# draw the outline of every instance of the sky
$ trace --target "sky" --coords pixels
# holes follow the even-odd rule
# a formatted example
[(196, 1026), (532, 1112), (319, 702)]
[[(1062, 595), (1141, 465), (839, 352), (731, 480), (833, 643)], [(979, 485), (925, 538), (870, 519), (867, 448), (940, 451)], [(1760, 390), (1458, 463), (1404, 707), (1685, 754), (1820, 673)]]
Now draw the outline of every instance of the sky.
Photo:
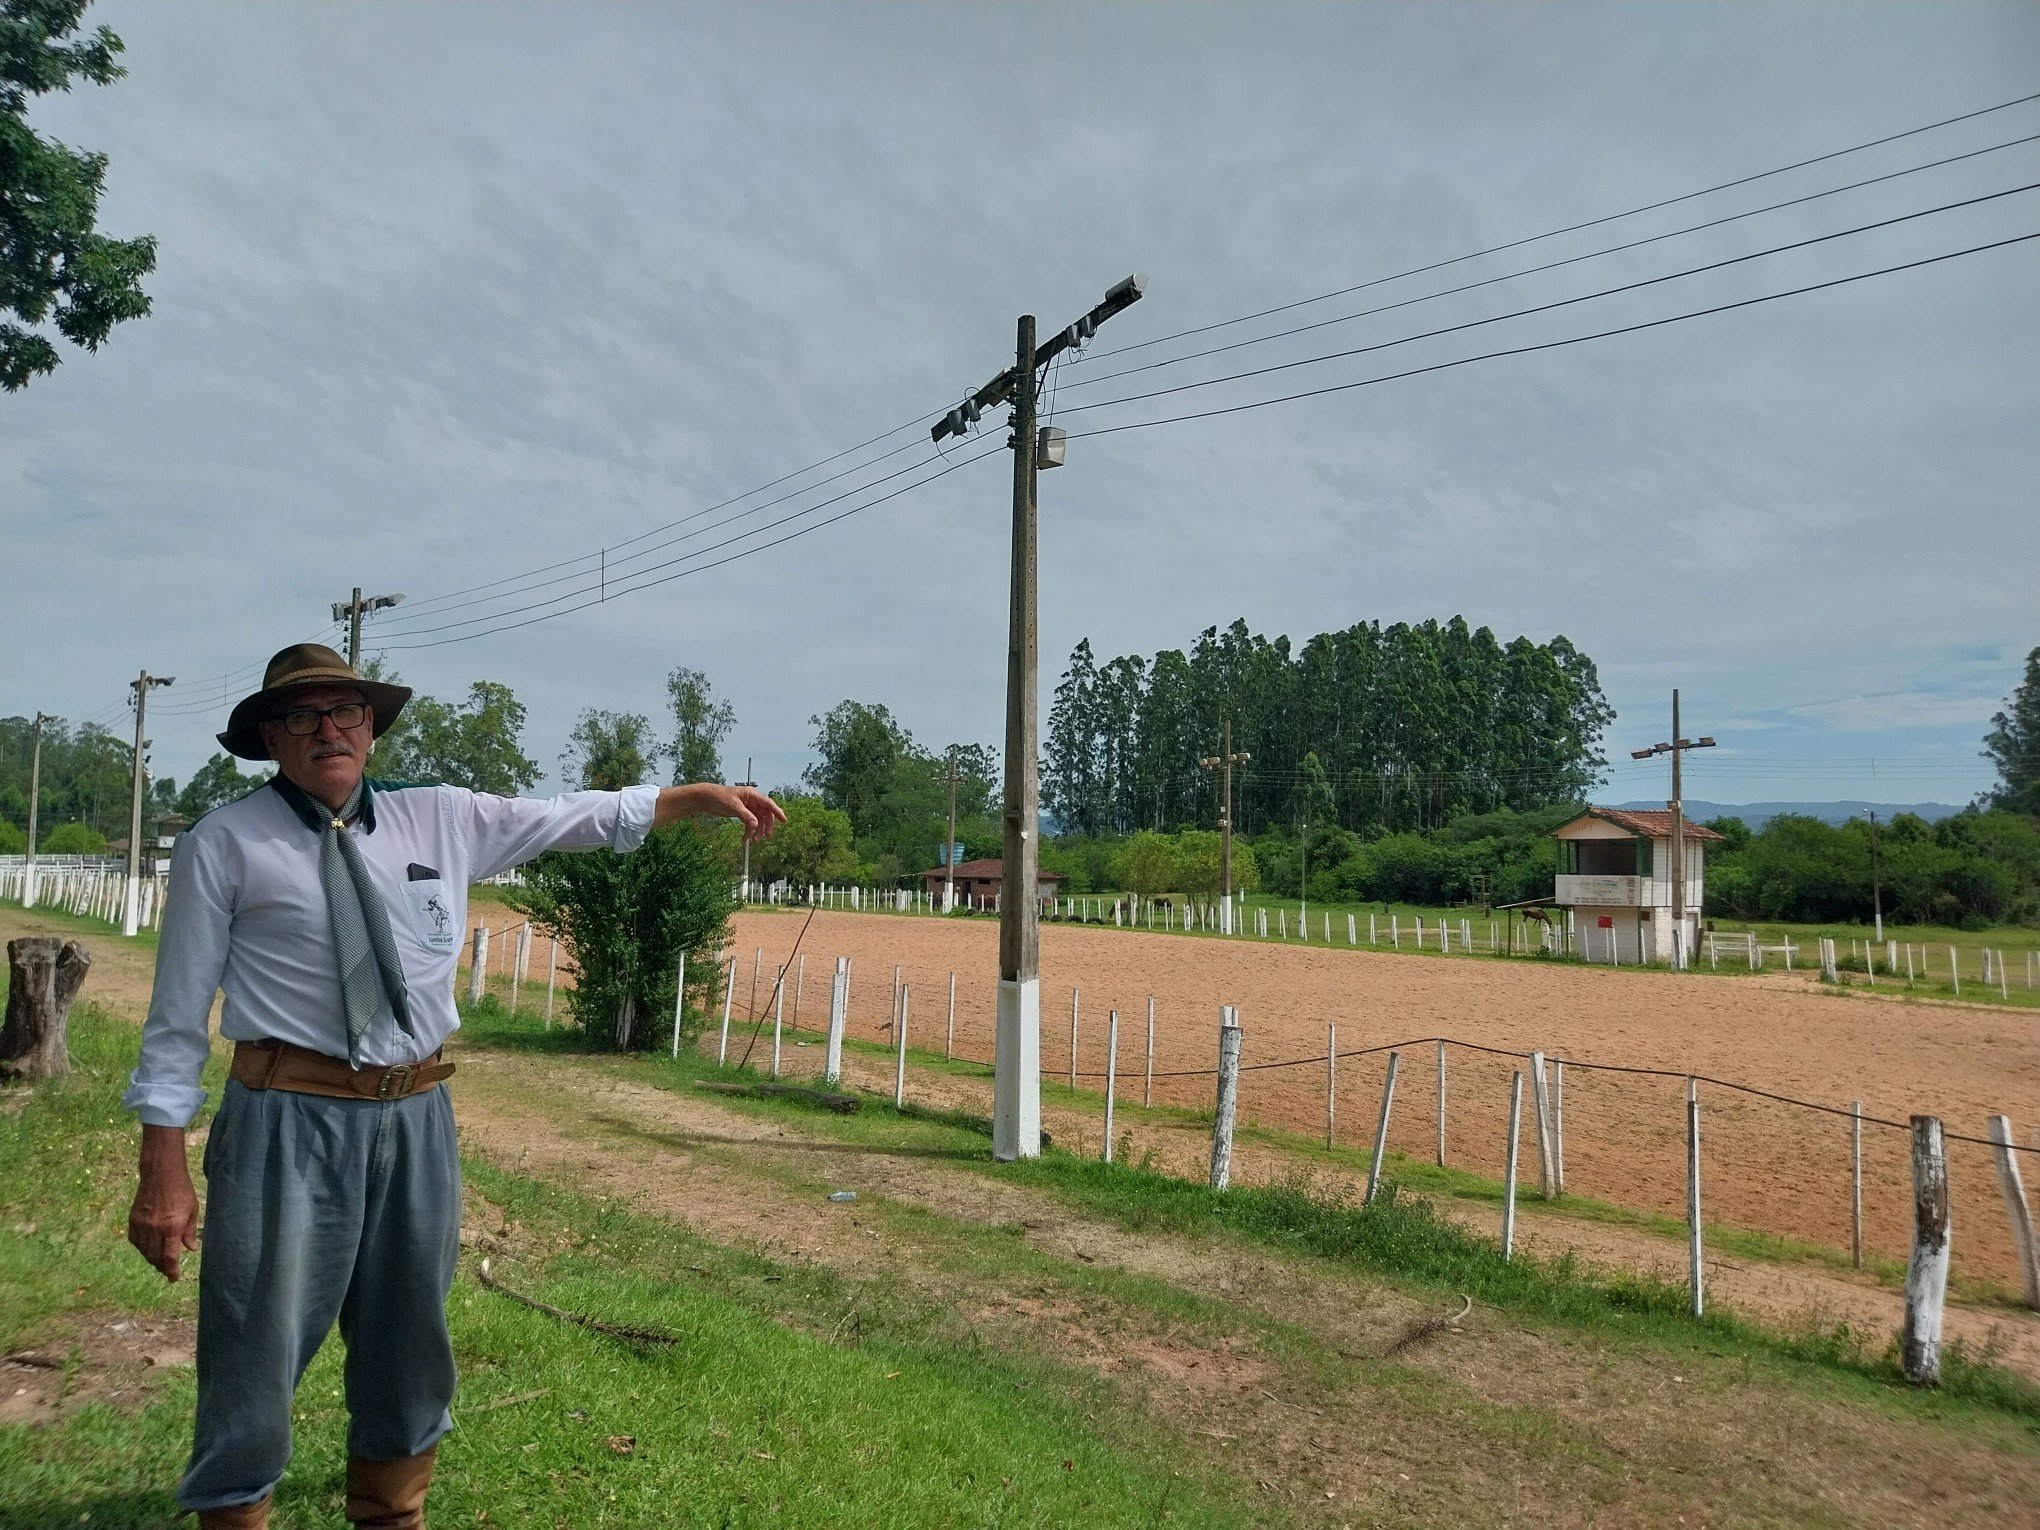
[[(1103, 656), (1180, 647), (1237, 617), (1270, 636), (1460, 614), (1506, 639), (1565, 634), (1594, 658), (1615, 709), (1603, 801), (1662, 796), (1667, 771), (1627, 753), (1666, 737), (1675, 686), (1686, 732), (1720, 740), (1687, 766), (1688, 796), (1966, 802), (1992, 780), (1978, 742), (2040, 638), (2040, 240), (1642, 331), (1205, 418), (1083, 435), (1635, 324), (2040, 232), (2040, 193), (2030, 190), (1532, 315), (1497, 317), (2040, 182), (2040, 125), (2040, 100), (1473, 260), (1462, 258), (2040, 91), (2040, 9), (2029, 5), (308, 5), (99, 3), (87, 14), (125, 39), (128, 79), (36, 103), (35, 128), (110, 157), (100, 229), (159, 239), (152, 312), (0, 404), (0, 715), (44, 711), (130, 730), (126, 686), (142, 668), (177, 680), (150, 698), (153, 771), (188, 777), (272, 650), (332, 633), (328, 608), (356, 586), (408, 600), (369, 619), (364, 644), (423, 692), (454, 699), (480, 678), (510, 684), (530, 710), (525, 745), (556, 785), (567, 732), (583, 708), (661, 713), (670, 668), (701, 668), (738, 714), (724, 757), (774, 787), (811, 758), (812, 716), (847, 698), (885, 704), (926, 747), (1002, 737), (1012, 474), (999, 411), (941, 460), (924, 424), (1011, 362), (1019, 313), (1054, 334), (1135, 270), (1147, 292), (1051, 379), (1070, 460), (1040, 479), (1042, 708), (1078, 639)], [(1620, 252), (1609, 248), (1980, 149), (1972, 158)], [(1387, 348), (1109, 408), (1126, 395), (1393, 341)], [(1341, 318), (1320, 329), (1109, 381), (1105, 373)]]

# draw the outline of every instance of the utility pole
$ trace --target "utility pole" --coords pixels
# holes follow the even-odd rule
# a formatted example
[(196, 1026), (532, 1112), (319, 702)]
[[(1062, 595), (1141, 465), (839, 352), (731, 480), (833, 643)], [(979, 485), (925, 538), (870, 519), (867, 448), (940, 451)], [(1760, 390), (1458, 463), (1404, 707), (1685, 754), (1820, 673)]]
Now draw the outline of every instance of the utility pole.
[(130, 821), (123, 917), (123, 935), (131, 937), (138, 933), (140, 918), (141, 856), (141, 834), (145, 782), (144, 755), (149, 742), (144, 733), (147, 693), (153, 687), (174, 685), (174, 677), (153, 677), (144, 669), (131, 687), (135, 693), (135, 711), (136, 717)]
[(354, 587), (350, 601), (332, 603), (333, 620), (347, 622), (346, 658), (349, 666), (358, 669), (360, 664), (361, 617), (375, 611), (393, 607), (403, 602), (405, 596), (401, 593), (371, 597), (364, 600), (361, 587)]
[(1681, 765), (1683, 753), (1698, 748), (1715, 747), (1716, 740), (1706, 736), (1693, 740), (1681, 737), (1679, 691), (1675, 688), (1672, 694), (1672, 739), (1645, 749), (1632, 751), (1632, 758), (1640, 760), (1666, 753), (1671, 754), (1671, 779), (1672, 855), (1672, 922), (1676, 935), (1675, 961), (1682, 967), (1690, 960), (1690, 944), (1685, 933), (1685, 844)]
[(1873, 905), (1875, 925), (1875, 939), (1881, 945), (1884, 940), (1881, 905), (1881, 880), (1877, 841), (1877, 815), (1873, 809), (1868, 814), (1870, 850), (1873, 874)]
[(947, 832), (943, 854), (945, 872), (942, 910), (945, 915), (953, 911), (956, 817), (957, 775), (957, 746), (953, 744), (948, 749), (949, 777)]
[(1040, 346), (1036, 344), (1036, 318), (1025, 314), (1018, 319), (1015, 361), (930, 428), (931, 440), (965, 435), (985, 409), (1011, 402), (1014, 459), (999, 958), (993, 1116), (994, 1157), (1002, 1161), (1040, 1156), (1038, 915), (1038, 789), (1037, 468), (1061, 463), (1065, 433), (1038, 429), (1035, 411), (1040, 368), (1062, 351), (1081, 347), (1103, 322), (1141, 298), (1146, 278), (1137, 274), (1117, 283), (1091, 311)]
[[(750, 839), (747, 835), (743, 839), (742, 857), (742, 879), (740, 900), (748, 902), (750, 898), (750, 877), (749, 873), (750, 853)], [(747, 757), (745, 780), (735, 784), (755, 788), (757, 784), (754, 778), (753, 757)]]
[(44, 725), (58, 719), (38, 711), (32, 723), (32, 763), (28, 811), (27, 844), (24, 889), (24, 909), (32, 909), (36, 906), (38, 881), (37, 854), (40, 750)]
[(1231, 745), (1231, 727), (1229, 716), (1224, 720), (1222, 753), (1217, 756), (1200, 758), (1198, 763), (1205, 768), (1220, 768), (1222, 781), (1219, 823), (1221, 832), (1222, 934), (1233, 934), (1232, 895), (1232, 800), (1231, 785), (1233, 765), (1250, 763), (1251, 753), (1233, 751)]

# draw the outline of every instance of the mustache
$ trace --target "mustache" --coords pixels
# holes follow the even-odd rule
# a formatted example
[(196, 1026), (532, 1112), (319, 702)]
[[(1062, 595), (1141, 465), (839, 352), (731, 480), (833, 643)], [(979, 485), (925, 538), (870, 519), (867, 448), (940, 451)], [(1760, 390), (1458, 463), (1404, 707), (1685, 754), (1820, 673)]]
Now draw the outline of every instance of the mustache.
[(316, 760), (339, 756), (351, 756), (352, 752), (345, 744), (322, 744), (317, 746), (311, 751), (310, 758)]

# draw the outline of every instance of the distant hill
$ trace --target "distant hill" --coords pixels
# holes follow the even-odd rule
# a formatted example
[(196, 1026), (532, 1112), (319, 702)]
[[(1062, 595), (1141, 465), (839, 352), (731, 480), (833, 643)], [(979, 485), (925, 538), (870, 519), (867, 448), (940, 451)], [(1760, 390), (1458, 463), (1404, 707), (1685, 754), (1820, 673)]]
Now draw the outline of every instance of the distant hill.
[[(1961, 807), (1942, 803), (1889, 803), (1846, 800), (1838, 801), (1772, 801), (1736, 805), (1688, 799), (1684, 804), (1688, 818), (1701, 824), (1718, 817), (1740, 817), (1752, 830), (1760, 830), (1771, 817), (1788, 814), (1808, 816), (1836, 825), (1874, 810), (1885, 822), (1898, 813), (1912, 813), (1930, 822), (1962, 812)], [(1616, 806), (1626, 809), (1664, 809), (1664, 799), (1624, 802)]]

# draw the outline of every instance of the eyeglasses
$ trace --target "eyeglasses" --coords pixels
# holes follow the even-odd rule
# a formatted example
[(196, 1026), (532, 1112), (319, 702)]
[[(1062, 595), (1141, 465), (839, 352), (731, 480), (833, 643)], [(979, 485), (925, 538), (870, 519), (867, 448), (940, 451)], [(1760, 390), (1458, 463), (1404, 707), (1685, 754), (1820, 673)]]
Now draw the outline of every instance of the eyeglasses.
[(290, 710), (270, 719), (280, 723), (287, 733), (294, 736), (310, 736), (319, 733), (322, 719), (331, 718), (337, 728), (347, 731), (359, 727), (365, 719), (366, 712), (365, 705), (357, 702), (340, 704), (326, 709), (303, 708)]

